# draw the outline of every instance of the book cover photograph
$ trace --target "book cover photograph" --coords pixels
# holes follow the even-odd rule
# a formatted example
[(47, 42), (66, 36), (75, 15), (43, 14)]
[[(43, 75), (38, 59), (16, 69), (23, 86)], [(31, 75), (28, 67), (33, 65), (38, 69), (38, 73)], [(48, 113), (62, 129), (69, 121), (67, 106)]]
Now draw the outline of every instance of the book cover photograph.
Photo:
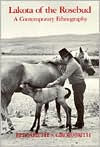
[(58, 0), (52, 1), (37, 1), (39, 0), (28, 1), (18, 0), (10, 1), (2, 0), (1, 3), (1, 69), (0, 73), (1, 83), (1, 125), (0, 140), (1, 147), (13, 147), (11, 146), (20, 147), (41, 147), (58, 147), (91, 146), (95, 147), (100, 146), (99, 137), (100, 139), (100, 117), (99, 119), (100, 112), (99, 107), (100, 103), (99, 92), (99, 60), (100, 38), (99, 18), (100, 8), (100, 1), (84, 1), (73, 0), (63, 1)]

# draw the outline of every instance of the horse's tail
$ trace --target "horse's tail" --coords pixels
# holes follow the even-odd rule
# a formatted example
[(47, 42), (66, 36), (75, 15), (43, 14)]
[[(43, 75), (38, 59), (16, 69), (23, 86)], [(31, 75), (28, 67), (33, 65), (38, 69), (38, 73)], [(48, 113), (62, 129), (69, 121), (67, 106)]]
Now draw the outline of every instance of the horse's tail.
[(71, 90), (68, 88), (66, 88), (64, 89), (68, 91), (68, 95), (67, 93), (64, 97), (65, 99), (69, 98), (69, 97), (71, 94)]

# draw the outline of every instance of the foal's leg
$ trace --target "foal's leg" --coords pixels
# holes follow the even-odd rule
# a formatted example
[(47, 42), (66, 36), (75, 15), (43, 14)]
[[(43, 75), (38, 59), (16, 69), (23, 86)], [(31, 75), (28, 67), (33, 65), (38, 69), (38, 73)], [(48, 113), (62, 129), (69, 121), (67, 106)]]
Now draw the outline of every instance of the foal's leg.
[(64, 101), (60, 102), (60, 103), (65, 111), (66, 115), (66, 128), (69, 127), (69, 132), (71, 132), (71, 108), (67, 105), (65, 101)]
[(38, 120), (38, 124), (37, 125), (35, 133), (36, 132), (37, 134), (40, 127), (40, 118), (42, 105), (43, 104), (37, 103), (36, 108), (35, 119), (31, 129), (29, 130), (33, 131), (33, 130), (36, 125), (37, 120)]
[(35, 132), (38, 133), (38, 131), (40, 128), (40, 118), (41, 114), (42, 104), (38, 103), (37, 106), (37, 114), (38, 122), (37, 127)]
[(60, 110), (61, 110), (60, 104), (56, 101), (58, 100), (54, 101), (56, 102), (56, 106), (58, 119), (59, 127), (61, 128), (65, 127), (64, 126), (62, 123)]
[(37, 105), (36, 103), (36, 107), (35, 118), (33, 124), (30, 130), (30, 131), (34, 131), (33, 130), (36, 125), (37, 119)]
[(67, 109), (66, 107), (68, 114), (67, 112), (67, 117), (66, 128), (69, 127), (69, 132), (71, 132), (71, 109), (66, 103)]
[(42, 126), (47, 126), (46, 121), (47, 111), (49, 108), (49, 103), (46, 103), (44, 107), (45, 112), (43, 121)]

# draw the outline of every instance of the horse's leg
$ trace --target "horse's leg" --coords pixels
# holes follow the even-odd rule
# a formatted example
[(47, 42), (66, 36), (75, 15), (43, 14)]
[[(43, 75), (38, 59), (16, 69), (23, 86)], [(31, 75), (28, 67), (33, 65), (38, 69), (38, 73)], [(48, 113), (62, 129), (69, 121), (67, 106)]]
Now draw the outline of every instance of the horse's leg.
[(49, 103), (46, 103), (44, 107), (45, 113), (44, 112), (44, 117), (43, 121), (42, 126), (47, 126), (46, 121), (47, 111), (49, 108)]
[(9, 132), (9, 130), (7, 122), (7, 118), (6, 105), (7, 104), (6, 101), (6, 95), (3, 94), (1, 90), (1, 134), (5, 134), (5, 133)]
[(67, 105), (65, 101), (60, 101), (60, 103), (65, 111), (66, 115), (66, 128), (69, 127), (69, 132), (71, 132), (71, 108)]
[(1, 110), (3, 115), (5, 115), (6, 119), (7, 127), (8, 129), (9, 127), (8, 132), (10, 128), (10, 130), (14, 130), (13, 124), (12, 123), (9, 117), (8, 113), (8, 109), (7, 108), (11, 100), (12, 94), (7, 93), (7, 95), (5, 92), (5, 94), (1, 92)]
[(1, 107), (1, 134), (10, 133), (8, 132), (12, 133), (9, 128), (7, 121), (7, 115), (5, 107), (2, 107), (2, 104)]
[[(15, 130), (11, 120), (8, 116), (7, 114), (7, 122), (10, 130)], [(6, 111), (8, 115), (8, 109), (6, 107)]]
[(60, 104), (56, 101), (58, 100), (54, 101), (56, 102), (56, 106), (58, 119), (59, 127), (61, 128), (65, 127), (64, 126), (62, 123), (60, 110), (61, 110)]
[(7, 118), (7, 122), (10, 130), (15, 130), (15, 129), (10, 118), (8, 116)]
[(9, 94), (8, 96), (7, 94), (7, 97), (9, 100), (6, 105), (5, 111), (6, 111), (7, 118), (7, 122), (10, 130), (15, 130), (12, 122), (10, 118), (9, 119), (8, 110), (7, 108), (9, 104), (11, 101), (11, 97), (13, 96)]
[(71, 132), (71, 109), (66, 103), (67, 115), (66, 128), (69, 127), (69, 132)]
[(1, 134), (3, 134), (7, 133), (7, 129), (6, 116), (5, 117), (4, 113), (1, 112)]

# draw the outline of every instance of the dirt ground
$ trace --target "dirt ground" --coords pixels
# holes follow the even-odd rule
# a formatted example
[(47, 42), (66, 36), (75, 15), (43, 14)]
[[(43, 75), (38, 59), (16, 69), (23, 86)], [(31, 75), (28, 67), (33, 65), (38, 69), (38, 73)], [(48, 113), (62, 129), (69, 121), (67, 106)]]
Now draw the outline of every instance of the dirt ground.
[[(29, 131), (32, 125), (34, 119), (35, 105), (35, 104), (31, 98), (24, 95), (20, 93), (18, 94), (14, 94), (12, 101), (9, 107), (9, 112), (20, 111), (26, 112), (25, 111), (29, 112), (34, 110), (33, 114), (31, 116), (27, 115), (23, 115), (23, 117), (19, 118), (15, 116), (11, 117), (11, 119), (14, 125), (15, 129), (12, 134), (9, 134), (1, 135), (1, 147), (11, 146), (22, 147), (26, 146), (29, 147), (35, 147), (35, 146), (39, 147), (41, 146), (46, 147), (53, 146), (62, 147), (69, 146), (67, 147), (80, 146), (84, 146), (82, 145), (89, 146), (97, 146), (100, 144), (99, 140), (100, 136), (99, 129), (100, 129), (99, 124), (99, 117), (96, 113), (96, 107), (99, 97), (99, 79), (97, 78), (87, 78), (86, 81), (87, 89), (86, 89), (84, 102), (85, 108), (85, 115), (84, 117), (85, 125), (83, 129), (74, 130), (73, 129), (69, 137), (69, 132), (63, 128), (62, 129), (58, 127), (57, 117), (56, 112), (55, 106), (55, 102), (51, 102), (50, 104), (50, 108), (48, 112), (48, 120), (47, 122), (48, 126), (46, 127), (41, 126), (39, 133), (37, 136), (32, 132)], [(73, 100), (73, 93), (70, 98), (66, 101), (68, 105), (72, 108), (72, 124), (74, 124), (76, 120), (76, 111)], [(65, 123), (65, 113), (62, 108), (61, 112), (62, 118), (63, 123)], [(44, 113), (42, 109), (41, 120), (41, 124), (42, 122)], [(67, 87), (72, 88), (66, 82)], [(21, 133), (20, 135), (18, 134)]]

